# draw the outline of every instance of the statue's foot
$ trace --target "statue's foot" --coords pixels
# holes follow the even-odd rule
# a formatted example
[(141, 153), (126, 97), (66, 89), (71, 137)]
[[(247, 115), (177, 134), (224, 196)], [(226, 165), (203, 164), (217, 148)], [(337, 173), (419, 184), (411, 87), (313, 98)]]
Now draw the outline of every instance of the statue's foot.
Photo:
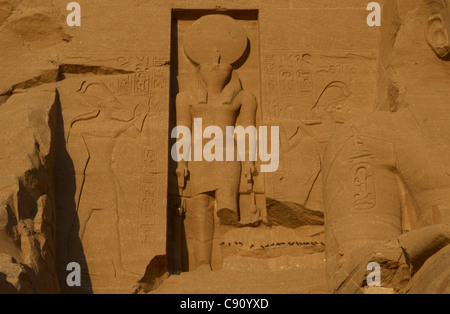
[(228, 225), (235, 226), (239, 226), (239, 218), (237, 212), (234, 211), (227, 208), (223, 208), (223, 209), (218, 210), (217, 214), (219, 218), (222, 225)]
[(197, 267), (196, 271), (200, 273), (207, 273), (212, 271), (211, 266), (208, 264), (202, 264)]

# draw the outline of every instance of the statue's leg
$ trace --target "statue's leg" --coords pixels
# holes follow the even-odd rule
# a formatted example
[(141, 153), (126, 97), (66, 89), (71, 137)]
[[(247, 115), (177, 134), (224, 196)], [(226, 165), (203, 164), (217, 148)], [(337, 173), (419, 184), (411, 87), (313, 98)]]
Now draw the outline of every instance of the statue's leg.
[(112, 253), (112, 257), (116, 272), (116, 278), (121, 279), (125, 275), (125, 271), (123, 267), (122, 258), (121, 246), (120, 237), (119, 222), (118, 207), (115, 203), (113, 206), (113, 212), (110, 217), (111, 229), (111, 243), (113, 252)]
[(238, 204), (238, 187), (225, 187), (216, 191), (216, 195), (217, 205), (218, 210), (217, 214), (219, 218), (222, 225), (237, 225), (239, 221)]
[(211, 264), (212, 250), (214, 227), (214, 199), (212, 196), (205, 194), (201, 194), (192, 198), (191, 203), (191, 208), (188, 209), (186, 213), (186, 217), (190, 224), (190, 230), (192, 231), (194, 246), (194, 252), (197, 268), (207, 270), (211, 270)]

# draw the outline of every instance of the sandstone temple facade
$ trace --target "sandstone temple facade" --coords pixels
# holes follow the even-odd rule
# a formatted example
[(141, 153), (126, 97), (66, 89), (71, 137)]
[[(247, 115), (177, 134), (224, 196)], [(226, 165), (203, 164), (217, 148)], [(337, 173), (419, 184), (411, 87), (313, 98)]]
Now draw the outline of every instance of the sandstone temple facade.
[[(368, 0), (141, 0), (76, 1), (81, 12), (79, 24), (71, 26), (67, 0), (0, 0), (0, 293), (396, 293), (450, 293), (450, 0), (378, 0), (381, 26), (369, 25)], [(379, 271), (376, 285), (369, 279), (373, 271)]]

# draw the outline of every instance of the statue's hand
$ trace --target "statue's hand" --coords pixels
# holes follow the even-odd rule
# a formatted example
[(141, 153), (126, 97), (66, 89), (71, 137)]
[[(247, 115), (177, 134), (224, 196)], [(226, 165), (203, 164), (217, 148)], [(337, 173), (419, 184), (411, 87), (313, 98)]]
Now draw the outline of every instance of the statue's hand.
[(178, 180), (178, 184), (179, 188), (184, 189), (186, 184), (186, 178), (187, 178), (189, 174), (189, 169), (188, 171), (187, 165), (179, 165), (176, 171), (176, 173)]
[(138, 104), (135, 109), (135, 118), (140, 118), (145, 116), (149, 114), (150, 110), (149, 111), (149, 106), (146, 104)]
[(394, 239), (369, 250), (365, 249), (355, 250), (340, 262), (344, 264), (341, 270), (345, 276), (346, 283), (340, 286), (339, 293), (350, 294), (361, 292), (371, 293), (367, 281), (368, 277), (373, 271), (372, 266), (377, 264), (380, 265), (381, 287), (389, 289), (397, 293), (402, 293), (410, 277), (409, 268), (404, 256), (403, 251), (397, 239)]
[(144, 127), (144, 123), (149, 113), (149, 106), (144, 104), (140, 104), (136, 106), (134, 114), (134, 119), (130, 122), (133, 123), (135, 125), (136, 129), (141, 133)]
[(243, 166), (242, 171), (248, 183), (252, 183), (253, 176), (254, 177), (258, 175), (258, 172), (254, 164), (252, 163), (244, 163)]

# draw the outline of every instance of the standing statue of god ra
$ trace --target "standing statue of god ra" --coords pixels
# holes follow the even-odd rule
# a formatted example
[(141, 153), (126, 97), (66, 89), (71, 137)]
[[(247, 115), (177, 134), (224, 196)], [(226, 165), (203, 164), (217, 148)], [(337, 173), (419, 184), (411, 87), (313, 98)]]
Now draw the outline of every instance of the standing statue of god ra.
[[(194, 22), (184, 35), (183, 45), (185, 54), (195, 67), (195, 72), (187, 83), (189, 87), (177, 95), (176, 106), (177, 128), (188, 128), (192, 134), (191, 147), (183, 147), (185, 157), (178, 161), (177, 173), (179, 190), (183, 196), (188, 195), (190, 201), (187, 207), (185, 224), (192, 237), (196, 268), (210, 270), (211, 265), (215, 210), (222, 225), (239, 226), (239, 194), (241, 178), (245, 178), (250, 185), (253, 177), (258, 174), (253, 161), (237, 157), (249, 154), (250, 146), (246, 144), (244, 153), (242, 146), (237, 145), (234, 135), (223, 138), (218, 138), (234, 127), (240, 126), (244, 128), (255, 126), (257, 103), (254, 95), (244, 90), (236, 70), (243, 61), (248, 50), (248, 38), (244, 27), (231, 17), (218, 14), (205, 16)], [(213, 138), (209, 143), (204, 138)], [(203, 155), (206, 150), (211, 154)], [(194, 135), (201, 132), (202, 136)]]

